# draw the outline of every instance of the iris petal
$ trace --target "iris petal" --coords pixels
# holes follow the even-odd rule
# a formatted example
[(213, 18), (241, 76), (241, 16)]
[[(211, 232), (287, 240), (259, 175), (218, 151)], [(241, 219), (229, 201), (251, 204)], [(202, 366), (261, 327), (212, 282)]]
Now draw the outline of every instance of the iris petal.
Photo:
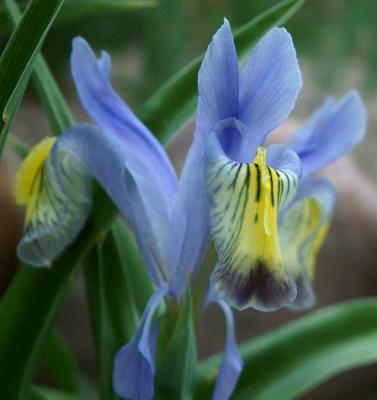
[(255, 46), (241, 72), (240, 81), (239, 119), (249, 127), (249, 133), (255, 142), (253, 151), (263, 143), (268, 133), (279, 125), (286, 119), (293, 108), (298, 94), (302, 85), (301, 75), (297, 60), (295, 51), (290, 34), (284, 28), (273, 28)]
[(290, 276), (294, 279), (297, 285), (297, 297), (289, 307), (299, 309), (311, 307), (314, 300), (314, 292), (312, 287), (312, 283), (314, 276), (314, 271), (317, 255), (322, 245), (327, 233), (335, 204), (335, 191), (331, 184), (325, 179), (309, 178), (301, 183), (297, 196), (293, 202), (284, 213), (278, 228), (282, 246), (284, 263)]
[(228, 21), (224, 18), (224, 23), (213, 37), (209, 45), (199, 72), (198, 78), (199, 94), (197, 116), (197, 124), (207, 132), (213, 129), (219, 121), (229, 118), (237, 117), (238, 111), (239, 75), (237, 56), (230, 25)]
[(165, 288), (160, 288), (150, 299), (146, 307), (138, 328), (132, 340), (120, 349), (115, 358), (114, 364), (113, 385), (117, 395), (126, 400), (149, 400), (153, 398), (153, 382), (155, 371), (155, 360), (157, 333), (157, 329), (153, 322), (153, 317), (158, 306), (163, 297), (167, 293)]
[[(88, 44), (81, 38), (76, 38), (73, 42), (73, 50), (71, 59), (72, 73), (82, 104), (88, 113), (104, 131), (104, 135), (120, 149), (116, 151), (123, 154), (123, 160), (129, 183), (132, 182), (133, 187), (128, 187), (127, 192), (135, 194), (142, 205), (138, 206), (134, 205), (122, 206), (123, 212), (127, 206), (126, 218), (134, 222), (133, 226), (139, 239), (139, 245), (143, 248), (154, 248), (153, 254), (148, 254), (143, 250), (144, 258), (148, 258), (148, 264), (154, 263), (162, 266), (167, 275), (171, 275), (174, 266), (170, 256), (171, 234), (167, 231), (170, 223), (173, 204), (177, 189), (177, 180), (171, 164), (164, 150), (155, 138), (114, 91), (109, 81), (110, 69), (110, 58), (106, 53), (102, 53), (101, 59), (97, 59)], [(129, 203), (134, 200), (128, 198), (124, 201)], [(112, 186), (111, 178), (109, 178), (108, 185)], [(145, 228), (135, 225), (146, 224)], [(132, 212), (138, 208), (140, 213)]]
[[(86, 125), (78, 125), (65, 131), (59, 138), (57, 146), (80, 160), (84, 164), (88, 171), (104, 188), (130, 224), (136, 237), (137, 243), (145, 261), (152, 279), (157, 286), (168, 280), (169, 271), (164, 260), (164, 253), (161, 247), (161, 237), (165, 232), (167, 219), (166, 215), (159, 216), (156, 221), (153, 213), (161, 207), (159, 194), (154, 186), (154, 182), (148, 180), (148, 174), (143, 175), (143, 171), (134, 159), (133, 154), (126, 151), (117, 138), (108, 134), (97, 127)], [(147, 204), (145, 202), (145, 196), (149, 196)], [(163, 224), (159, 227), (157, 223)]]
[(81, 38), (74, 38), (71, 59), (72, 74), (82, 105), (95, 122), (107, 132), (118, 137), (125, 146), (138, 155), (140, 160), (144, 158), (144, 167), (162, 187), (167, 199), (171, 199), (176, 189), (176, 177), (172, 166), (164, 150), (157, 140), (134, 114), (113, 89), (109, 80), (110, 72), (110, 57), (103, 51), (101, 57), (97, 60), (92, 50), (85, 40)]
[[(33, 180), (30, 190), (30, 197), (27, 202), (27, 212), (23, 236), (17, 248), (17, 254), (21, 260), (35, 266), (49, 266), (54, 258), (69, 244), (73, 241), (85, 223), (91, 207), (91, 199), (90, 180), (86, 170), (79, 160), (74, 157), (63, 148), (58, 149), (58, 142), (56, 142), (48, 158), (48, 153), (45, 154), (45, 160), (40, 162), (38, 167), (33, 176)], [(35, 152), (40, 153), (38, 144), (25, 161), (29, 174), (35, 165)], [(47, 143), (45, 138), (41, 145)], [(34, 161), (32, 166), (30, 160)], [(23, 184), (19, 180), (18, 184)], [(22, 173), (22, 166), (20, 172)]]
[(217, 378), (212, 400), (225, 400), (229, 399), (235, 387), (242, 369), (242, 359), (236, 341), (234, 329), (234, 320), (232, 311), (226, 303), (218, 299), (217, 302), (222, 309), (225, 317), (227, 334), (226, 335), (226, 341), (223, 358)]
[(206, 178), (210, 207), (210, 230), (217, 250), (218, 260), (211, 278), (212, 284), (225, 300), (236, 308), (241, 309), (251, 306), (261, 310), (273, 310), (281, 307), (292, 301), (296, 294), (295, 285), (287, 274), (283, 266), (277, 228), (278, 211), (291, 201), (297, 189), (298, 175), (289, 170), (276, 170), (266, 165), (265, 150), (259, 147), (253, 163), (236, 163), (225, 156), (215, 134), (210, 135), (207, 144), (207, 157)]
[(231, 30), (229, 23), (225, 18), (224, 23), (214, 36), (206, 52), (199, 74), (199, 94), (194, 139), (184, 166), (180, 180), (172, 221), (175, 226), (172, 230), (175, 234), (176, 239), (172, 244), (175, 248), (170, 252), (173, 256), (177, 267), (173, 287), (178, 291), (183, 290), (188, 278), (192, 273), (194, 268), (199, 265), (209, 240), (208, 217), (208, 204), (205, 192), (204, 181), (205, 135), (214, 129), (219, 121), (236, 116), (238, 107), (238, 63)]
[(363, 139), (366, 129), (366, 111), (362, 101), (357, 92), (350, 92), (337, 102), (329, 97), (324, 103), (314, 114), (303, 127), (300, 128), (293, 136), (290, 142), (289, 146), (298, 153), (303, 165), (303, 174), (306, 176), (319, 170), (331, 162), (351, 151)]

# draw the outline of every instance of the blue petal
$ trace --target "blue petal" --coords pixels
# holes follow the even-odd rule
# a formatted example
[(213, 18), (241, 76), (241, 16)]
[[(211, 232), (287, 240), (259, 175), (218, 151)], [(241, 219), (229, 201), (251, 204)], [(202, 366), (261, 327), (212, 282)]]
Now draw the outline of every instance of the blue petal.
[(237, 344), (234, 331), (234, 323), (233, 314), (230, 307), (223, 301), (217, 299), (217, 302), (222, 309), (225, 317), (227, 330), (226, 343), (223, 358), (218, 375), (212, 399), (215, 400), (224, 400), (229, 399), (233, 392), (242, 369), (243, 363)]
[(154, 177), (163, 187), (167, 197), (172, 197), (176, 189), (176, 177), (171, 164), (163, 148), (156, 139), (114, 91), (109, 80), (110, 70), (110, 59), (107, 53), (103, 53), (98, 61), (89, 45), (81, 38), (75, 38), (73, 42), (73, 49), (71, 57), (71, 65), (72, 73), (80, 99), (85, 109), (95, 122), (107, 132), (114, 134), (125, 143), (129, 150), (143, 155), (145, 167), (154, 173)]
[(65, 247), (73, 241), (83, 226), (89, 214), (91, 207), (91, 180), (85, 168), (77, 158), (73, 157), (63, 148), (59, 148), (59, 138), (51, 151), (49, 158), (45, 162), (40, 178), (41, 182), (38, 189), (38, 196), (35, 208), (30, 219), (25, 227), (22, 239), (18, 245), (17, 250), (18, 257), (23, 261), (34, 266), (50, 266), (55, 257), (59, 255)]
[(97, 60), (89, 45), (81, 37), (73, 40), (73, 49), (71, 58), (72, 74), (82, 103), (87, 112), (93, 119), (106, 133), (114, 135), (123, 143), (124, 149), (127, 153), (127, 158), (132, 156), (138, 164), (138, 172), (144, 174), (146, 179), (154, 180), (154, 186), (160, 190), (158, 194), (165, 203), (170, 205), (177, 188), (177, 182), (174, 170), (163, 148), (156, 139), (113, 90), (109, 81), (110, 69), (110, 58), (106, 53), (102, 53), (101, 59)]
[(120, 349), (116, 355), (114, 363), (113, 384), (116, 394), (122, 398), (128, 400), (148, 400), (153, 398), (153, 391), (154, 389), (153, 382), (155, 371), (155, 359), (157, 332), (156, 328), (153, 324), (153, 318), (155, 311), (166, 292), (166, 288), (163, 288), (158, 291), (150, 298), (136, 332), (132, 340)]
[(281, 144), (274, 144), (267, 147), (267, 164), (275, 169), (282, 170), (287, 170), (292, 172), (299, 177), (301, 176), (302, 172), (302, 168), (301, 161), (297, 154), (286, 146)]
[(282, 123), (287, 117), (293, 108), (302, 83), (301, 75), (297, 60), (295, 51), (290, 34), (284, 28), (274, 28), (267, 33), (258, 43), (250, 55), (241, 73), (240, 82), (240, 94), (239, 119), (249, 127), (249, 133), (255, 142), (255, 149), (263, 143), (268, 133)]
[(238, 111), (238, 94), (239, 78), (238, 61), (230, 25), (228, 21), (224, 18), (224, 23), (214, 36), (207, 50), (199, 72), (198, 81), (199, 96), (197, 114), (197, 126), (203, 130), (202, 135), (213, 129), (219, 121), (229, 118), (237, 117)]
[(140, 154), (140, 159), (143, 158), (145, 166), (164, 190), (167, 198), (171, 198), (176, 190), (176, 177), (171, 164), (164, 150), (157, 140), (134, 114), (130, 109), (114, 91), (109, 80), (110, 70), (110, 58), (104, 51), (98, 61), (86, 40), (76, 37), (73, 41), (73, 49), (71, 57), (71, 64), (72, 74), (82, 105), (95, 122), (106, 131), (117, 136), (129, 150)]
[(214, 36), (205, 55), (199, 74), (199, 95), (195, 130), (193, 143), (188, 154), (181, 176), (172, 221), (177, 225), (173, 229), (180, 238), (181, 247), (177, 246), (177, 241), (172, 244), (175, 248), (174, 253), (177, 268), (173, 285), (177, 290), (184, 287), (188, 277), (192, 274), (193, 269), (199, 264), (209, 240), (208, 215), (208, 206), (204, 186), (205, 136), (214, 129), (221, 120), (237, 116), (238, 100), (238, 63), (229, 22), (225, 18), (224, 23)]
[[(128, 205), (129, 209), (140, 208), (131, 217), (130, 212), (126, 213), (127, 218), (134, 221), (134, 229), (145, 232), (138, 235), (141, 241), (145, 237), (141, 247), (148, 247), (157, 245), (158, 249), (157, 254), (143, 255), (151, 259), (149, 263), (154, 262), (170, 274), (173, 268), (167, 247), (171, 237), (167, 231), (172, 212), (173, 202), (177, 189), (177, 180), (170, 162), (164, 150), (154, 137), (113, 90), (109, 81), (110, 69), (110, 59), (106, 53), (102, 53), (101, 59), (97, 60), (88, 44), (82, 38), (76, 38), (73, 42), (73, 50), (71, 60), (73, 77), (82, 103), (87, 112), (103, 130), (107, 137), (112, 137), (118, 148), (118, 152), (122, 153), (128, 176), (128, 182), (132, 181), (136, 191), (130, 186), (127, 191), (134, 194), (142, 205)], [(124, 201), (130, 203), (132, 199), (128, 198)], [(146, 224), (145, 228), (135, 226)], [(127, 206), (123, 205), (122, 210)], [(136, 198), (132, 201), (136, 202)]]
[(352, 91), (342, 98), (337, 103), (329, 97), (324, 103), (314, 114), (303, 127), (298, 130), (291, 139), (289, 146), (299, 154), (303, 164), (303, 173), (306, 176), (317, 171), (336, 159), (348, 153), (363, 139), (366, 129), (366, 111), (362, 101), (357, 92)]
[(116, 136), (110, 135), (98, 128), (88, 125), (80, 125), (67, 129), (60, 137), (56, 147), (65, 151), (79, 159), (104, 188), (131, 225), (135, 234), (137, 241), (154, 283), (158, 286), (167, 281), (169, 272), (164, 259), (165, 255), (162, 240), (165, 236), (169, 217), (168, 212), (161, 196), (161, 189), (151, 177), (147, 170), (143, 169), (142, 161), (138, 158), (139, 154), (131, 153)]

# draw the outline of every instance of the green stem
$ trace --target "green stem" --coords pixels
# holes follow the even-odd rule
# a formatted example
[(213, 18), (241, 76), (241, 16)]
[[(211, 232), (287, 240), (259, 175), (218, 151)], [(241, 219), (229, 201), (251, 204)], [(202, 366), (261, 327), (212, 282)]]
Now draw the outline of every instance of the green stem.
[(195, 281), (193, 293), (193, 314), (194, 326), (197, 326), (200, 317), (202, 312), (205, 299), (208, 289), (210, 282), (210, 277), (213, 270), (216, 259), (216, 252), (215, 248), (213, 244), (211, 244), (207, 251), (202, 264), (198, 271)]

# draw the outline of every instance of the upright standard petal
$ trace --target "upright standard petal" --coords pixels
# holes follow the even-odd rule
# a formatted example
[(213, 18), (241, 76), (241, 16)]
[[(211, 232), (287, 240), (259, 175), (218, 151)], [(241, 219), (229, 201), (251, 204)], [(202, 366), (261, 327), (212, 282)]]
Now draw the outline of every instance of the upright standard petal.
[[(98, 61), (88, 44), (81, 38), (76, 38), (73, 42), (73, 50), (71, 58), (72, 73), (80, 99), (85, 109), (107, 136), (112, 137), (117, 141), (117, 145), (124, 154), (124, 161), (127, 170), (135, 186), (149, 221), (148, 225), (151, 231), (148, 236), (153, 236), (159, 247), (159, 263), (165, 264), (166, 270), (170, 267), (168, 260), (161, 259), (166, 252), (164, 240), (167, 227), (171, 217), (172, 204), (177, 188), (177, 180), (171, 164), (164, 150), (155, 138), (114, 91), (109, 81), (110, 69), (110, 59), (105, 52)], [(133, 216), (138, 219), (138, 214)]]
[(86, 220), (91, 207), (91, 201), (90, 178), (81, 162), (63, 149), (58, 149), (56, 138), (48, 137), (43, 140), (32, 150), (22, 164), (16, 178), (15, 193), (17, 203), (26, 206), (25, 226), (23, 236), (17, 248), (17, 254), (22, 261), (35, 266), (50, 266), (54, 258), (76, 237)]
[(277, 227), (279, 210), (291, 201), (296, 191), (299, 177), (294, 170), (276, 170), (267, 165), (265, 150), (259, 147), (253, 163), (238, 163), (227, 158), (221, 148), (215, 133), (208, 136), (206, 149), (207, 153), (206, 179), (210, 208), (210, 230), (218, 255), (218, 261), (212, 274), (211, 281), (213, 286), (227, 302), (236, 308), (243, 309), (251, 306), (260, 310), (271, 311), (290, 303), (296, 295), (295, 284), (287, 274), (283, 265)]
[(258, 43), (250, 55), (242, 70), (240, 78), (240, 94), (239, 119), (249, 127), (249, 135), (254, 139), (254, 150), (263, 143), (268, 133), (278, 126), (286, 119), (293, 108), (298, 94), (302, 85), (301, 75), (297, 60), (295, 51), (290, 34), (284, 28), (274, 28), (267, 33)]
[(126, 400), (151, 400), (153, 397), (154, 387), (153, 382), (155, 371), (155, 356), (156, 350), (157, 330), (153, 318), (157, 307), (165, 294), (167, 293), (166, 288), (162, 288), (150, 298), (133, 339), (119, 350), (114, 360), (113, 386), (117, 395)]
[(175, 231), (180, 232), (182, 248), (177, 247), (177, 241), (171, 244), (176, 247), (174, 253), (177, 269), (173, 285), (177, 290), (182, 289), (195, 267), (199, 265), (209, 239), (208, 218), (208, 204), (205, 192), (204, 181), (205, 137), (221, 120), (236, 117), (238, 108), (238, 63), (231, 30), (229, 23), (225, 18), (224, 23), (214, 36), (206, 52), (199, 74), (199, 94), (196, 121), (196, 126), (193, 143), (188, 154), (179, 183), (178, 193), (175, 201), (173, 221), (178, 221)]
[(226, 341), (223, 358), (217, 378), (212, 400), (225, 400), (229, 399), (233, 392), (241, 372), (243, 363), (237, 344), (235, 336), (234, 321), (232, 310), (230, 308), (226, 303), (220, 300), (216, 300), (216, 301), (222, 309), (224, 313), (226, 324)]
[(304, 309), (313, 305), (315, 296), (312, 286), (312, 282), (314, 278), (314, 272), (317, 255), (326, 237), (333, 212), (336, 198), (334, 188), (326, 179), (308, 178), (300, 184), (296, 198), (283, 214), (278, 226), (279, 234), (281, 239), (283, 258), (286, 268), (291, 277), (295, 280), (297, 287), (297, 295), (294, 302), (288, 306), (296, 309)]
[(293, 136), (289, 145), (300, 156), (303, 166), (303, 174), (306, 176), (319, 170), (331, 162), (351, 151), (355, 145), (361, 142), (365, 134), (366, 128), (366, 111), (362, 101), (357, 92), (352, 91), (342, 98), (337, 103), (329, 97), (324, 103), (314, 114), (303, 127), (298, 130)]
[[(238, 113), (239, 79), (238, 61), (230, 25), (227, 19), (224, 19), (224, 23), (212, 38), (204, 57), (198, 76), (198, 85), (199, 93), (197, 115), (197, 125), (207, 132), (213, 129), (217, 123), (225, 119), (237, 117)], [(199, 135), (203, 135), (202, 131)]]

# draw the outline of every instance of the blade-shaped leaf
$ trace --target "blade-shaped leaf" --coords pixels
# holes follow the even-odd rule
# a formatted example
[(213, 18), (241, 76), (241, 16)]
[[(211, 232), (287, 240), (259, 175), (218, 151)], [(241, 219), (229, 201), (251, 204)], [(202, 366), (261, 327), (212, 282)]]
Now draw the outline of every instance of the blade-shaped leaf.
[(44, 387), (33, 387), (27, 399), (30, 400), (80, 400), (80, 398), (70, 393), (68, 393)]
[(49, 375), (53, 380), (59, 389), (70, 393), (74, 393), (78, 394), (80, 391), (79, 383), (80, 379), (79, 369), (75, 359), (70, 349), (62, 336), (57, 332), (52, 332), (48, 337), (44, 345), (42, 355), (42, 362)]
[[(166, 143), (183, 125), (192, 115), (195, 109), (197, 93), (197, 76), (203, 56), (201, 56), (182, 69), (160, 88), (145, 104), (140, 111), (139, 116), (149, 128), (159, 139), (162, 143)], [(301, 6), (305, 0), (283, 0), (262, 14), (253, 19), (235, 32), (234, 36), (239, 58), (242, 59), (261, 36), (274, 26), (278, 26), (286, 22)]]
[[(155, 6), (158, 2), (155, 0), (65, 0), (65, 2), (55, 21), (54, 26), (61, 25), (84, 17), (88, 17), (102, 14), (108, 12), (125, 12), (131, 10), (135, 10)], [(7, 24), (3, 24), (0, 28), (0, 33), (6, 33), (10, 31), (10, 26)], [(4, 19), (6, 11), (2, 3), (0, 6), (0, 19)], [(27, 4), (27, 1), (19, 1), (18, 4), (21, 9), (25, 8)]]
[[(55, 134), (59, 134), (65, 128), (73, 124), (73, 118), (64, 98), (42, 55), (38, 54), (36, 57), (34, 64), (34, 78), (36, 86), (47, 112), (50, 124), (52, 129)], [(15, 28), (21, 19), (21, 13), (15, 0), (7, 0), (4, 6), (9, 20)], [(23, 90), (19, 90), (13, 97), (18, 102), (23, 93)], [(9, 107), (14, 113), (15, 107)]]
[[(168, 317), (166, 322), (165, 329), (171, 336), (167, 342), (163, 347), (164, 351), (161, 355), (158, 364), (157, 372), (155, 377), (156, 399), (165, 399), (169, 398), (180, 399), (192, 399), (192, 383), (196, 367), (196, 354), (195, 335), (192, 308), (191, 292), (188, 291), (179, 313), (178, 318), (172, 332), (172, 328)], [(163, 341), (167, 341), (164, 336)]]
[(84, 262), (86, 287), (89, 302), (93, 333), (100, 373), (101, 399), (117, 399), (112, 387), (112, 369), (115, 353), (126, 342), (130, 340), (136, 328), (140, 316), (153, 290), (150, 280), (145, 269), (141, 264), (137, 251), (129, 234), (121, 222), (117, 221), (103, 240), (98, 242), (96, 246), (90, 251)]
[[(315, 312), (266, 335), (251, 341), (241, 346), (241, 350), (245, 364), (234, 394), (232, 398), (236, 400), (251, 399), (257, 400), (278, 398), (282, 400), (294, 399), (305, 392), (332, 376), (345, 370), (377, 361), (377, 298), (371, 298), (338, 304)], [(197, 398), (208, 398), (214, 387), (214, 376), (221, 360), (221, 356), (215, 356), (201, 365), (199, 383), (197, 387)]]
[(11, 135), (8, 139), (8, 143), (10, 147), (13, 151), (20, 159), (24, 159), (30, 151), (30, 147), (22, 140), (17, 137)]
[[(6, 138), (10, 123), (13, 117), (18, 100), (21, 96), (15, 89), (20, 88), (24, 89), (31, 73), (34, 60), (38, 52), (41, 47), (47, 33), (59, 10), (62, 5), (64, 0), (32, 0), (28, 5), (17, 27), (11, 36), (0, 58), (0, 83), (1, 87), (0, 96), (0, 154), (1, 154)], [(14, 4), (8, 0), (4, 0), (4, 4), (10, 9), (14, 9)], [(11, 100), (16, 91), (17, 101)]]
[(103, 191), (97, 187), (92, 215), (79, 237), (53, 264), (50, 270), (33, 268), (26, 266), (21, 269), (1, 300), (0, 305), (0, 319), (1, 323), (0, 336), (0, 376), (1, 398), (5, 400), (16, 400), (21, 398), (29, 386), (45, 340), (55, 320), (63, 298), (67, 289), (70, 277), (86, 253), (94, 243), (98, 234), (107, 229), (116, 215), (115, 208)]

